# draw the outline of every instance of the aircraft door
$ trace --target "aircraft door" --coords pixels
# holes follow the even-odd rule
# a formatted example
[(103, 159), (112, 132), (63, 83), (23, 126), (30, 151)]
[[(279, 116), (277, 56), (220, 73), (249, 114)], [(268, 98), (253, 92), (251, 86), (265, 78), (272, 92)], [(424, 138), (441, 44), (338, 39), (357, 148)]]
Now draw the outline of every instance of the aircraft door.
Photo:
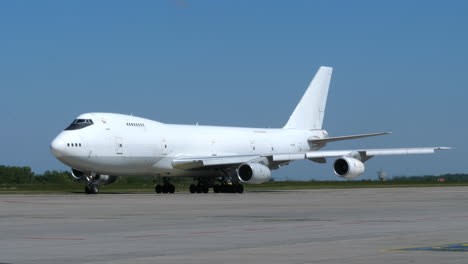
[(116, 137), (116, 154), (123, 154), (123, 139), (120, 137)]
[(255, 140), (250, 140), (250, 151), (251, 153), (255, 153), (256, 149), (255, 144)]
[(216, 149), (216, 141), (213, 139), (212, 138), (210, 145), (210, 149), (212, 157), (213, 156), (217, 156)]
[(166, 156), (168, 153), (168, 144), (166, 138), (162, 138), (161, 141), (161, 155), (162, 155)]

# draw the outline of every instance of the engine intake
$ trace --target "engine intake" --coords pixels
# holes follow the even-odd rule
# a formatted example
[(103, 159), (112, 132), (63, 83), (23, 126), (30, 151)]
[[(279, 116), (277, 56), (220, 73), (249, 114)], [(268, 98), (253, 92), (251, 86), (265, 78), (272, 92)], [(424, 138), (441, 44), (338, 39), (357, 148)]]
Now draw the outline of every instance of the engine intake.
[(350, 179), (357, 177), (363, 174), (365, 170), (365, 166), (364, 165), (360, 160), (348, 157), (344, 157), (337, 159), (334, 163), (334, 171), (336, 175), (343, 178)]
[(77, 169), (72, 169), (72, 173), (71, 173), (73, 178), (76, 180), (80, 181), (84, 179), (85, 175), (86, 174), (82, 171), (76, 170)]
[[(98, 174), (92, 178), (92, 183), (97, 186), (107, 185), (112, 183), (116, 181), (118, 178), (117, 176), (107, 175), (100, 175)], [(72, 176), (75, 180), (80, 181), (85, 180), (85, 176), (88, 175), (87, 173), (76, 169), (72, 169)]]
[(266, 166), (262, 164), (256, 163), (245, 163), (241, 165), (240, 165), (237, 171), (239, 180), (242, 182), (252, 184), (260, 184), (269, 181), (271, 178), (271, 173), (270, 169)]

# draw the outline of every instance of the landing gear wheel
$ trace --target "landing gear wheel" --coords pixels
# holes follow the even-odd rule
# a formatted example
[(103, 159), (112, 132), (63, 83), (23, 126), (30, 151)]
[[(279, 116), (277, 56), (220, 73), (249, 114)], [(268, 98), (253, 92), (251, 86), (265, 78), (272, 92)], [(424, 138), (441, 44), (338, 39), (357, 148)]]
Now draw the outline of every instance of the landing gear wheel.
[(244, 188), (243, 185), (239, 184), (235, 186), (237, 187), (235, 188), (237, 193), (243, 193), (244, 192)]
[(97, 194), (99, 191), (98, 187), (94, 185), (87, 185), (85, 188), (85, 193), (88, 194)]
[(221, 188), (221, 186), (217, 184), (213, 186), (213, 189), (214, 193), (219, 193)]
[(202, 184), (201, 186), (200, 184), (196, 186), (196, 192), (198, 193), (202, 193), (203, 191)]
[(190, 193), (196, 193), (197, 191), (197, 186), (195, 184), (191, 184), (189, 188)]
[(155, 186), (155, 192), (159, 194), (162, 192), (162, 186), (158, 184), (158, 185)]
[(208, 193), (209, 192), (209, 188), (208, 185), (202, 185), (202, 192), (204, 193)]
[(175, 192), (175, 186), (173, 184), (169, 184), (168, 187), (168, 192), (172, 194)]

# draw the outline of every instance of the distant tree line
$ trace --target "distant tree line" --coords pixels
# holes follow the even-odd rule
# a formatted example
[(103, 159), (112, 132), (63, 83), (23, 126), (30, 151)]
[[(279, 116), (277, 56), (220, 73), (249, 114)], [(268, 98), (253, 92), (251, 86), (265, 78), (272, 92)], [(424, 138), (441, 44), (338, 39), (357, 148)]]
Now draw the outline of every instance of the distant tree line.
[[(6, 166), (0, 165), (0, 184), (68, 184), (76, 182), (69, 171), (46, 171), (41, 174), (35, 174), (30, 167), (24, 167)], [(468, 182), (468, 174), (463, 174), (447, 174), (436, 176), (431, 175), (417, 176), (399, 176), (386, 180), (389, 182), (440, 182), (442, 178), (444, 182)], [(150, 176), (144, 177), (122, 177), (116, 182), (120, 184), (154, 184), (154, 177)], [(175, 178), (170, 181), (176, 183), (185, 182), (191, 182), (192, 180), (188, 178)], [(374, 181), (372, 180), (364, 179), (360, 181)]]
[(70, 183), (74, 182), (70, 172), (64, 171), (57, 171), (55, 170), (51, 171), (47, 171), (42, 174), (35, 174), (30, 167), (22, 167), (6, 166), (0, 165), (0, 184), (38, 184), (53, 183), (57, 184)]
[(390, 179), (391, 181), (420, 182), (436, 182), (440, 181), (451, 182), (468, 182), (468, 174), (446, 174), (442, 175), (436, 176), (431, 175), (417, 176), (402, 176), (394, 177)]
[[(76, 182), (69, 171), (60, 171), (54, 170), (50, 171), (48, 170), (41, 174), (35, 174), (30, 167), (24, 167), (6, 166), (0, 165), (0, 184), (68, 184)], [(153, 184), (154, 178), (153, 176), (146, 176), (144, 177), (120, 177), (117, 182), (121, 184)], [(191, 179), (183, 178), (176, 178), (170, 181), (176, 183), (183, 182), (191, 182)]]

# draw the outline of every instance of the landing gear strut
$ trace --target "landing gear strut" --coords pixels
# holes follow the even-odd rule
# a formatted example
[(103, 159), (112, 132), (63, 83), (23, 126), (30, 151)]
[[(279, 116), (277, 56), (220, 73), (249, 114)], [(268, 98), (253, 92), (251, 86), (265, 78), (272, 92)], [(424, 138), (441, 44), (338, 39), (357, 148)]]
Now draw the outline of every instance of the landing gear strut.
[(155, 187), (155, 192), (159, 194), (160, 193), (165, 193), (163, 194), (170, 193), (174, 193), (175, 191), (175, 186), (169, 182), (169, 179), (165, 177), (164, 179), (163, 177), (163, 185), (157, 184)]
[(87, 185), (85, 187), (85, 193), (88, 194), (97, 194), (99, 191), (98, 185), (94, 182), (97, 176), (95, 173), (89, 173), (89, 174), (85, 176), (85, 180), (87, 181)]

